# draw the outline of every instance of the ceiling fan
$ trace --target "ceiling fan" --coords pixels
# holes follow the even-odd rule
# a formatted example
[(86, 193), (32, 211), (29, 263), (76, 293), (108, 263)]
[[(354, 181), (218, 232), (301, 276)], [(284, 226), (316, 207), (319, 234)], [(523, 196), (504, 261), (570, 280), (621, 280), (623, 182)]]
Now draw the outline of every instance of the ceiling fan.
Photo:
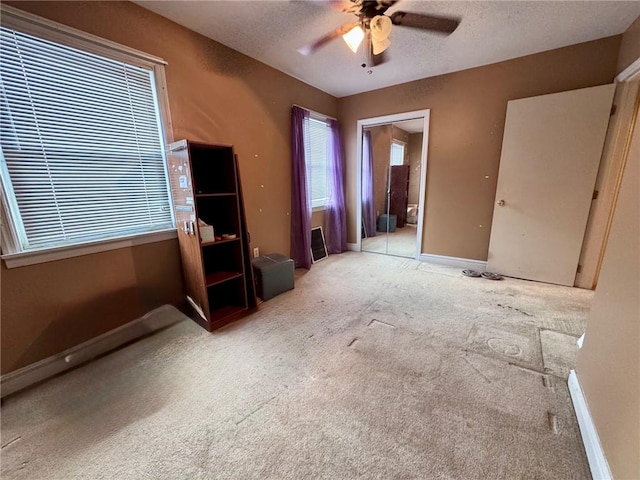
[(301, 54), (310, 55), (335, 38), (342, 36), (351, 50), (356, 53), (363, 40), (365, 44), (363, 49), (364, 59), (361, 65), (363, 68), (377, 66), (386, 60), (384, 52), (390, 45), (389, 36), (391, 32), (392, 25), (408, 27), (448, 35), (456, 29), (460, 22), (458, 18), (438, 16), (400, 11), (396, 11), (387, 16), (385, 12), (399, 0), (350, 0), (350, 5), (342, 9), (343, 12), (356, 14), (358, 20), (339, 27), (313, 42), (298, 49)]

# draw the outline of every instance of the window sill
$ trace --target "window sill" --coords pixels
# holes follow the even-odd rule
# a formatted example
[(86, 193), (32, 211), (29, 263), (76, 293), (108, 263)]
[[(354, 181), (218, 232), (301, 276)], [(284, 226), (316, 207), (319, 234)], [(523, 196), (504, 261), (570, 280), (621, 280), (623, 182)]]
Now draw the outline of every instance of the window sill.
[(36, 251), (7, 254), (0, 256), (7, 268), (14, 268), (65, 259), (80, 256), (93, 254), (107, 251), (173, 239), (177, 237), (177, 230), (173, 229), (164, 231), (144, 234), (140, 234), (122, 238), (106, 240), (78, 245), (54, 248)]
[(319, 211), (324, 211), (328, 208), (327, 207), (326, 205), (322, 205), (320, 206), (312, 207), (312, 213), (321, 212)]

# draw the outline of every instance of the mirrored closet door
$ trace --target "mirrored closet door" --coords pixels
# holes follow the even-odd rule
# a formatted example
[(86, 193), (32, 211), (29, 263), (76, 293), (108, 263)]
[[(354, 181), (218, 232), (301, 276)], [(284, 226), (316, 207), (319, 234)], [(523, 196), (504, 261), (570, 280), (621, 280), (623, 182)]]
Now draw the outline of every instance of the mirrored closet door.
[(414, 258), (417, 250), (417, 228), (420, 185), (423, 119), (417, 119), (390, 124), (368, 126), (363, 129), (362, 152), (362, 251)]

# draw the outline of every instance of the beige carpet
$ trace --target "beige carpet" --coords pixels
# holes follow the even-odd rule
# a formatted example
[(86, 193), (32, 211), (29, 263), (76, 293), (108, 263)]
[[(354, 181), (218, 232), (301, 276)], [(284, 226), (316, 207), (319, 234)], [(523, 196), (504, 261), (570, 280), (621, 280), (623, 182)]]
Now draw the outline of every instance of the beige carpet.
[(402, 228), (398, 228), (393, 232), (386, 233), (382, 232), (378, 232), (375, 237), (370, 237), (362, 239), (362, 250), (368, 252), (385, 254), (410, 258), (415, 258), (417, 249), (417, 226), (412, 224), (407, 224)]
[(386, 256), (352, 252), (330, 257), (297, 278), (296, 288), (263, 304), (258, 313), (211, 335), (186, 320), (123, 349), (5, 400), (2, 412), (2, 479), (586, 479), (590, 475), (564, 378), (593, 295), (587, 291), (510, 279), (500, 282), (462, 276), (457, 269)]

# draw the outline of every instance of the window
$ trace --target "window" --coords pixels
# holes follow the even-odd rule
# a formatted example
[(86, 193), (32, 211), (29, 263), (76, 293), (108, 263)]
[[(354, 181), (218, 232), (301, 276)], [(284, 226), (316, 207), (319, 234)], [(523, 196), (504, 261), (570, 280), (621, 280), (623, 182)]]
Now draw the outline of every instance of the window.
[(390, 166), (402, 165), (404, 164), (405, 150), (405, 144), (394, 140), (391, 144), (390, 161)]
[(307, 155), (308, 163), (306, 166), (306, 179), (312, 208), (316, 209), (320, 209), (326, 206), (328, 199), (327, 181), (329, 133), (329, 128), (326, 121), (310, 117), (308, 121), (308, 127), (305, 131), (305, 142), (308, 154)]
[[(3, 254), (30, 252), (175, 229), (166, 172), (163, 134), (156, 76), (158, 64), (116, 51), (111, 55), (106, 47), (98, 55), (95, 37), (86, 43), (90, 48), (82, 49), (83, 42), (74, 36), (69, 42), (59, 43), (6, 26), (4, 19), (0, 31), (2, 63), (0, 69), (0, 171), (4, 204), (3, 214), (9, 218), (9, 232), (3, 230)], [(60, 29), (53, 36), (61, 37)]]

